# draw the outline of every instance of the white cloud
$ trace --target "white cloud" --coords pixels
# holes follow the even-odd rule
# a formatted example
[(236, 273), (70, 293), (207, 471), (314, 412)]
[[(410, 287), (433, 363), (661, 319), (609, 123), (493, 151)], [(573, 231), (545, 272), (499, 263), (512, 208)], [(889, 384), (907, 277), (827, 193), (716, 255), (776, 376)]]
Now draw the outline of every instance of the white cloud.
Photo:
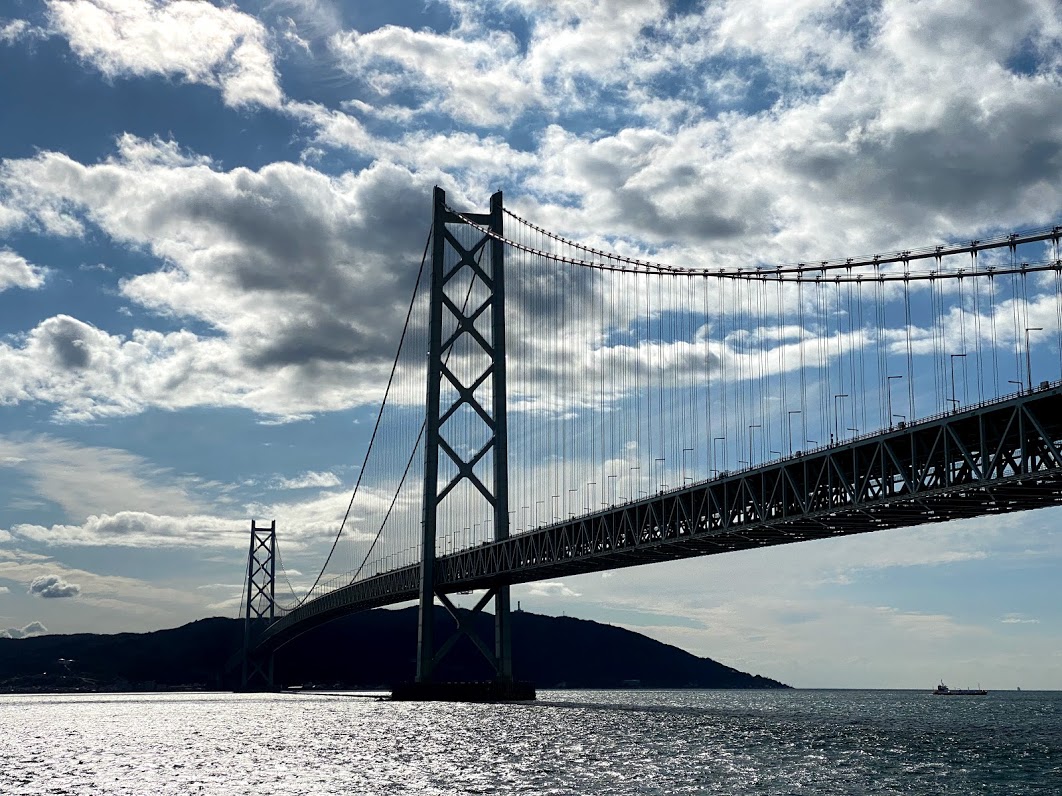
[(12, 45), (20, 41), (31, 39), (44, 39), (47, 35), (46, 31), (32, 25), (25, 19), (15, 19), (7, 21), (0, 20), (0, 44)]
[(119, 449), (83, 446), (55, 437), (0, 436), (0, 468), (8, 468), (27, 479), (34, 493), (59, 505), (70, 517), (79, 519), (88, 515), (122, 510), (159, 511), (165, 510), (194, 512), (201, 503), (191, 492), (192, 480), (182, 478), (135, 455)]
[(331, 45), (343, 68), (365, 80), (381, 94), (386, 95), (398, 90), (424, 86), (436, 90), (439, 108), (457, 120), (485, 126), (500, 124), (510, 121), (537, 99), (537, 92), (520, 77), (516, 40), (511, 34), (499, 31), (487, 33), (483, 38), (469, 41), (450, 36), (389, 25), (368, 33), (348, 32), (334, 35)]
[(98, 547), (105, 546), (143, 548), (165, 547), (224, 548), (236, 549), (246, 545), (247, 529), (239, 519), (192, 515), (177, 517), (138, 511), (120, 511), (110, 515), (91, 515), (83, 523), (54, 525), (49, 527), (29, 524), (15, 524), (10, 532), (23, 539), (58, 547)]
[(322, 472), (308, 471), (300, 475), (290, 478), (281, 478), (276, 482), (277, 488), (289, 490), (312, 488), (328, 488), (338, 486), (342, 483), (338, 477), (333, 472)]
[[(248, 516), (277, 518), (280, 543), (286, 554), (295, 555), (311, 550), (308, 566), (319, 568), (342, 519), (350, 496), (340, 491), (321, 491), (309, 499), (268, 504), (256, 503), (242, 507), (238, 513), (171, 515), (133, 510), (117, 510), (112, 513), (92, 514), (80, 522), (49, 525), (18, 523), (10, 527), (10, 535), (19, 539), (58, 548), (91, 547), (215, 549), (246, 550), (248, 535)], [(346, 537), (364, 552), (365, 545), (375, 537), (371, 530), (358, 531), (360, 517), (356, 516), (351, 520)], [(359, 507), (390, 504), (386, 495), (375, 495), (367, 488), (362, 490)], [(293, 568), (288, 574), (299, 572)]]
[(53, 574), (36, 576), (30, 583), (28, 593), (35, 596), (47, 599), (59, 599), (76, 597), (80, 595), (81, 591), (80, 585), (67, 582), (57, 575)]
[[(673, 13), (658, 3), (514, 2), (505, 7), (529, 28), (526, 44), (479, 25), (481, 3), (451, 3), (461, 22), (447, 34), (388, 26), (368, 33), (347, 31), (332, 38), (343, 66), (388, 98), (413, 96), (404, 107), (414, 112), (441, 110), (471, 125), (504, 126), (528, 110), (537, 110), (538, 150), (516, 202), (542, 224), (583, 238), (603, 233), (664, 247), (661, 256), (685, 264), (731, 265), (791, 261), (892, 248), (1001, 227), (1047, 223), (1060, 203), (1058, 143), (1062, 130), (1061, 9), (1046, 1), (987, 7), (974, 14), (956, 0), (894, 1), (869, 9), (829, 0), (722, 2), (693, 13)], [(382, 151), (361, 122), (344, 114), (321, 114), (319, 141), (366, 151)], [(763, 103), (750, 86), (764, 74), (778, 101), (748, 111), (741, 102)], [(413, 164), (418, 150), (411, 138), (406, 152), (391, 150), (386, 157)], [(1012, 57), (1036, 57), (1032, 74), (1012, 69)], [(354, 104), (360, 114), (375, 113), (370, 103)], [(597, 122), (588, 131), (581, 113)], [(495, 90), (500, 79), (515, 88)]]
[(547, 4), (509, 3), (507, 9), (524, 15), (530, 39), (523, 46), (513, 33), (480, 24), (485, 10), (477, 4), (452, 4), (461, 19), (455, 29), (445, 34), (390, 25), (369, 32), (347, 31), (334, 34), (329, 43), (342, 68), (386, 98), (403, 91), (414, 95), (415, 113), (441, 112), (458, 121), (477, 126), (508, 126), (527, 111), (540, 110), (552, 113), (582, 109), (593, 113), (593, 89), (598, 85), (622, 85), (630, 78), (624, 67), (637, 60), (648, 44), (640, 34), (665, 19), (665, 4), (640, 0), (612, 0), (603, 3), (579, 1)]
[(528, 595), (547, 598), (566, 597), (564, 598), (576, 598), (581, 596), (579, 592), (574, 591), (563, 582), (553, 582), (541, 581), (529, 585), (526, 592)]
[[(82, 569), (65, 565), (51, 557), (16, 550), (4, 551), (0, 558), (0, 579), (21, 583), (28, 591), (35, 580), (55, 578), (68, 586), (75, 583), (81, 588), (77, 600), (60, 600), (57, 605), (55, 600), (41, 601), (38, 610), (53, 612), (42, 619), (50, 624), (59, 623), (70, 627), (71, 617), (80, 617), (81, 622), (99, 620), (106, 613), (113, 613), (127, 617), (118, 627), (128, 629), (128, 618), (133, 616), (148, 617), (150, 622), (171, 624), (175, 613), (191, 618), (204, 609), (202, 598), (189, 589), (169, 587), (135, 578), (112, 575), (102, 575)], [(75, 618), (74, 628), (79, 627)]]
[(1025, 617), (1024, 615), (1016, 613), (1010, 613), (1001, 618), (1000, 622), (1004, 624), (1039, 624), (1040, 620), (1038, 619)]
[(220, 89), (227, 105), (235, 107), (255, 105), (278, 108), (283, 98), (270, 49), (269, 35), (262, 23), (234, 7), (221, 7), (198, 0), (48, 0), (49, 17), (58, 34), (66, 38), (74, 52), (109, 78), (152, 75), (170, 76)]
[(45, 634), (49, 631), (40, 621), (33, 621), (21, 628), (14, 628), (0, 629), (0, 638), (18, 639), (31, 637)]
[(111, 335), (66, 315), (47, 319), (14, 343), (0, 344), (0, 359), (17, 378), (0, 386), (0, 401), (13, 402), (32, 397), (57, 403), (61, 417), (76, 418), (130, 414), (152, 405), (174, 408), (198, 405), (241, 406), (287, 418), (377, 400), (416, 271), (415, 252), (394, 245), (406, 239), (406, 229), (420, 227), (420, 211), (431, 180), (395, 166), (378, 164), (358, 174), (332, 178), (303, 165), (276, 163), (255, 172), (243, 168), (221, 173), (203, 159), (184, 156), (170, 143), (122, 138), (118, 158), (88, 167), (57, 153), (2, 164), (0, 179), (43, 228), (56, 234), (80, 234), (87, 218), (120, 243), (148, 247), (167, 267), (125, 280), (120, 287), (125, 297), (159, 313), (198, 319), (218, 333), (211, 338), (186, 331), (165, 333), (137, 330), (129, 337)]
[(28, 262), (25, 258), (8, 248), (0, 248), (0, 292), (10, 288), (36, 289), (44, 285), (45, 275), (45, 270)]
[(7, 44), (17, 41), (30, 28), (29, 23), (23, 19), (15, 19), (0, 24), (0, 42)]

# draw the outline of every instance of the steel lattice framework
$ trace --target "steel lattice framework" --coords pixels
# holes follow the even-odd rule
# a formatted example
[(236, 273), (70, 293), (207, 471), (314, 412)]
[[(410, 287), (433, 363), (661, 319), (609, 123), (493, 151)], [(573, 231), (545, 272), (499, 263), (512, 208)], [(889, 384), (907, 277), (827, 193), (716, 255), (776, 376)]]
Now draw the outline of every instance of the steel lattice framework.
[(252, 520), (247, 576), (247, 589), (245, 597), (244, 638), (241, 684), (243, 689), (271, 688), (273, 684), (273, 660), (271, 655), (263, 656), (256, 652), (257, 636), (265, 629), (265, 624), (274, 622), (276, 609), (275, 592), (276, 564), (276, 521), (272, 521), (269, 526), (259, 526)]
[[(670, 491), (436, 559), (435, 590), (440, 593), (486, 588), (698, 556), (1030, 509), (1062, 504), (1062, 383), (1055, 383), (1015, 396), (883, 431), (843, 444), (799, 454), (771, 464)], [(262, 645), (274, 649), (308, 629), (347, 613), (418, 598), (420, 566), (411, 566), (353, 584), (301, 606), (268, 627)]]
[[(436, 649), (434, 634), (434, 603), (438, 597), (453, 616), (461, 633), (469, 634), (457, 612), (439, 585), (435, 568), (438, 520), (442, 504), (462, 483), (475, 491), (490, 506), (496, 543), (503, 543), (509, 535), (504, 299), (504, 246), (498, 238), (502, 232), (502, 193), (491, 196), (491, 213), (470, 215), (475, 223), (485, 225), (491, 234), (480, 234), (472, 244), (464, 243), (451, 230), (457, 226), (467, 227), (467, 220), (447, 208), (444, 190), (436, 187), (434, 197), (425, 445), (424, 500), (419, 594), (417, 682), (431, 682), (435, 666), (452, 647), (457, 635)], [(495, 604), (495, 641), (493, 653), (475, 636), (470, 637), (494, 669), (499, 680), (512, 681), (509, 585), (500, 581), (492, 584), (486, 597), (475, 607), (478, 612), (493, 596)], [(460, 452), (471, 439), (454, 439), (447, 429), (448, 422), (469, 435), (468, 423), (456, 422), (462, 415), (483, 433), (484, 441), (468, 457)], [(451, 366), (450, 359), (455, 352), (472, 365), (471, 373)], [(450, 461), (448, 473), (441, 484), (440, 453)], [(476, 469), (481, 462), (489, 463), (489, 475), (482, 479)], [(481, 400), (477, 390), (489, 384), (489, 400)]]

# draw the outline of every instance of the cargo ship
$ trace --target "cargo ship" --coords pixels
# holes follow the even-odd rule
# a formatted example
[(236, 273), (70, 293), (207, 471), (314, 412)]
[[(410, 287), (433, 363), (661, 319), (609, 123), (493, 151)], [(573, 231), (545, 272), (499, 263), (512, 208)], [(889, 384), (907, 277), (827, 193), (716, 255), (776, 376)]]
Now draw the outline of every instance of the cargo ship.
[(952, 689), (947, 686), (942, 681), (932, 693), (935, 695), (954, 696), (987, 695), (987, 691), (979, 687), (976, 689)]

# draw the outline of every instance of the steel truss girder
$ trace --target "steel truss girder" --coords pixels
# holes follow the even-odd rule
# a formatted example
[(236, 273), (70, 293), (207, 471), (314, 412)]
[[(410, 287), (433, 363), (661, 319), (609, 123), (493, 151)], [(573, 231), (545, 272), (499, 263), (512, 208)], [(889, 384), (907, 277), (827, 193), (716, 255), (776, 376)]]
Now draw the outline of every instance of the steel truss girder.
[(1062, 503), (1062, 389), (1058, 385), (962, 412), (953, 413), (867, 438), (613, 508), (520, 535), (506, 542), (457, 553), (442, 560), (441, 582), (467, 589), (502, 580), (515, 583), (691, 556), (1054, 505)]
[[(591, 514), (437, 559), (436, 592), (448, 593), (664, 561), (1062, 504), (1062, 386), (1057, 385), (927, 420), (831, 448), (796, 456), (765, 466)], [(362, 581), (308, 603), (276, 622), (267, 632), (263, 643), (278, 645), (318, 623), (349, 612), (415, 599), (419, 567), (414, 566)]]

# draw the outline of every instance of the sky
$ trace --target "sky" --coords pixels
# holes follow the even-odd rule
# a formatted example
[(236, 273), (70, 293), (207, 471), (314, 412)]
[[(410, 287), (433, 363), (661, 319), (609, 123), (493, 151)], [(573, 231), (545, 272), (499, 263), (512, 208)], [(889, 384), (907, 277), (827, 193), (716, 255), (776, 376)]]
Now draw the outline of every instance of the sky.
[[(790, 262), (892, 250), (1062, 222), (1062, 8), (1053, 0), (881, 0), (721, 0), (717, 2), (458, 0), (343, 3), (331, 0), (6, 0), (0, 7), (0, 627), (9, 635), (151, 630), (239, 610), (250, 518), (277, 519), (286, 568), (295, 579), (319, 567), (348, 501), (386, 379), (430, 221), (432, 186), (443, 186), (455, 205), (481, 209), (498, 188), (514, 212), (575, 239), (695, 266)], [(1046, 510), (661, 564), (513, 588), (524, 610), (611, 622), (734, 666), (804, 687), (932, 687), (941, 677), (954, 686), (1062, 688), (1062, 512)]]

